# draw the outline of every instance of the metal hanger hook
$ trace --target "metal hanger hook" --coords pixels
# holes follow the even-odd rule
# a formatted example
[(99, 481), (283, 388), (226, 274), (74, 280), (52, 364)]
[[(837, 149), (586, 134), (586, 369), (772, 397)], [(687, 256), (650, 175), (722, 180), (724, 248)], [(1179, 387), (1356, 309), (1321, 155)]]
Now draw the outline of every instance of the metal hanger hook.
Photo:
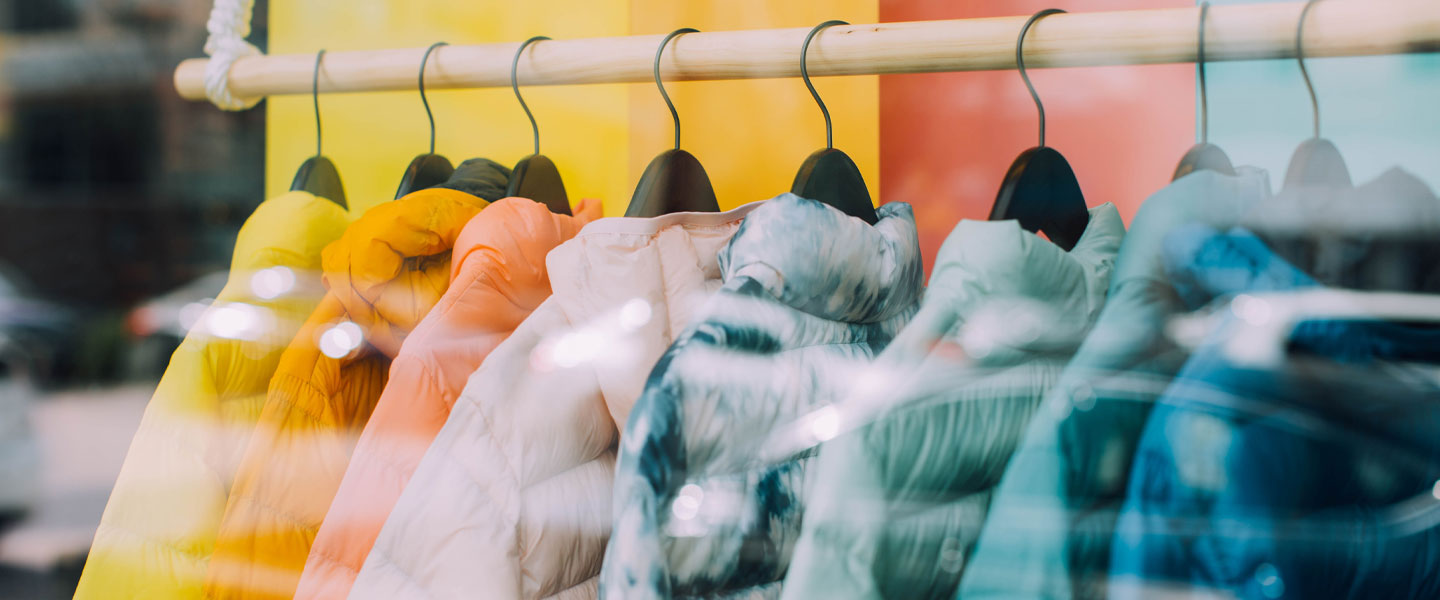
[(654, 62), (653, 69), (654, 78), (661, 95), (670, 111), (674, 125), (674, 149), (679, 151), (681, 136), (680, 121), (675, 106), (665, 90), (660, 74), (660, 64), (665, 48), (672, 39), (683, 34), (700, 32), (694, 28), (682, 28), (669, 33), (662, 41), (657, 51)]
[(316, 55), (312, 80), (312, 98), (316, 127), (316, 157), (322, 156), (322, 149), (321, 118), (318, 100), (318, 83), (322, 57), (323, 57), (326, 51), (321, 48)]
[(828, 20), (816, 26), (809, 31), (802, 46), (800, 68), (802, 79), (821, 111), (824, 119), (826, 132), (826, 149), (833, 148), (832, 120), (827, 108), (811, 81), (808, 74), (807, 62), (808, 48), (813, 38), (821, 31), (829, 27), (840, 25), (849, 25), (847, 21), (837, 20)]
[(532, 126), (534, 150), (533, 154), (538, 155), (540, 151), (540, 140), (537, 122), (521, 94), (518, 85), (517, 73), (519, 60), (527, 47), (531, 44), (538, 41), (548, 41), (553, 39), (545, 36), (534, 36), (524, 41), (517, 50), (512, 63), (511, 78), (511, 84), (515, 95)]
[(1035, 22), (1044, 17), (1055, 14), (1066, 13), (1067, 11), (1055, 8), (1043, 10), (1030, 17), (1021, 29), (1016, 48), (1016, 61), (1019, 72), (1036, 105), (1039, 118), (1039, 147), (1045, 147), (1046, 121), (1044, 106), (1026, 71), (1023, 56), (1023, 44), (1028, 31)]
[(433, 44), (427, 48), (422, 58), (418, 78), (418, 90), (428, 118), (430, 126), (430, 148), (429, 153), (434, 155), (436, 138), (436, 129), (433, 114), (426, 95), (424, 82), (426, 65), (431, 54), (437, 48), (448, 45), (448, 43), (441, 41)]
[(1320, 111), (1317, 95), (1305, 64), (1303, 45), (1303, 37), (1306, 18), (1310, 10), (1319, 0), (1308, 0), (1302, 9), (1297, 28), (1295, 47), (1297, 60), (1301, 74), (1308, 92), (1312, 106), (1314, 137), (1318, 139), (1321, 135), (1320, 122)]
[(1200, 99), (1200, 143), (1204, 144), (1208, 143), (1208, 99), (1205, 68), (1205, 45), (1206, 17), (1210, 6), (1209, 2), (1201, 2), (1200, 7), (1200, 13), (1197, 38), (1197, 65), (1198, 87)]

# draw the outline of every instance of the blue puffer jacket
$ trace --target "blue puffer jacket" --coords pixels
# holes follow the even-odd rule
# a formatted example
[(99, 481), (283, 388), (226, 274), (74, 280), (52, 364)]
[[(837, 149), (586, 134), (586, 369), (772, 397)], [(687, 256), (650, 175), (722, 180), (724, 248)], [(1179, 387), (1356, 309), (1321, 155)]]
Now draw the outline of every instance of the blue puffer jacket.
[[(1113, 545), (1111, 599), (1148, 598), (1176, 588), (1240, 598), (1439, 598), (1440, 507), (1431, 496), (1440, 468), (1440, 386), (1395, 361), (1440, 360), (1440, 331), (1361, 321), (1310, 321), (1299, 324), (1286, 344), (1292, 360), (1275, 370), (1238, 363), (1227, 351), (1230, 336), (1248, 324), (1232, 313), (1189, 361), (1153, 411), (1140, 442)], [(1225, 235), (1205, 226), (1177, 230), (1167, 241), (1167, 262), (1178, 291), (1195, 302), (1230, 294), (1282, 291), (1318, 287), (1310, 276), (1276, 256), (1262, 241), (1241, 229)]]
[(750, 214), (719, 257), (724, 284), (695, 325), (680, 335), (656, 365), (622, 435), (615, 487), (614, 528), (601, 573), (601, 596), (620, 599), (739, 595), (776, 597), (800, 531), (804, 502), (804, 471), (814, 453), (808, 451), (767, 462), (760, 451), (772, 434), (856, 385), (857, 366), (871, 361), (917, 311), (923, 274), (912, 209), (899, 202), (878, 208), (879, 220), (874, 227), (817, 202), (787, 194), (770, 200)]
[(1230, 228), (1254, 205), (1271, 197), (1265, 172), (1241, 168), (1234, 177), (1201, 171), (1185, 176), (1148, 198), (1135, 215), (1116, 259), (1106, 303), (1093, 328), (1034, 416), (994, 495), (984, 529), (965, 570), (957, 597), (967, 600), (1103, 598), (1115, 515), (1124, 496), (1131, 458), (1151, 407), (1188, 356), (1164, 335), (1169, 318), (1189, 308), (1178, 296), (1164, 270), (1162, 243), (1166, 235), (1187, 223), (1200, 222)]

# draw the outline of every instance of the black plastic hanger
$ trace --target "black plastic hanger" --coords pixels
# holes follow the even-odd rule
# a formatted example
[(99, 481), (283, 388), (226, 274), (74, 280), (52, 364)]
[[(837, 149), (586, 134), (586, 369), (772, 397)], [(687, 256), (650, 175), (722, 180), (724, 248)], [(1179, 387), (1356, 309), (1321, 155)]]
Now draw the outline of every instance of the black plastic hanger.
[(826, 130), (826, 147), (811, 154), (804, 162), (797, 173), (792, 186), (791, 192), (802, 197), (815, 200), (836, 208), (848, 215), (859, 218), (872, 225), (877, 222), (878, 218), (862, 175), (854, 161), (843, 152), (833, 147), (832, 121), (827, 108), (812, 83), (808, 75), (807, 62), (808, 47), (812, 39), (823, 29), (836, 25), (848, 25), (846, 21), (832, 20), (818, 25), (809, 32), (802, 47), (801, 56), (801, 73), (803, 81), (818, 105), (824, 118)]
[(447, 45), (445, 42), (438, 42), (428, 47), (422, 58), (418, 79), (418, 90), (430, 124), (430, 148), (428, 153), (416, 156), (408, 166), (395, 196), (396, 200), (417, 190), (428, 188), (445, 182), (455, 170), (452, 164), (446, 157), (434, 153), (436, 133), (434, 118), (425, 93), (424, 80), (425, 67), (429, 57), (436, 48)]
[(1023, 59), (1023, 41), (1032, 23), (1048, 15), (1067, 12), (1060, 9), (1046, 9), (1032, 16), (1021, 29), (1016, 52), (1017, 67), (1036, 105), (1039, 116), (1039, 145), (1023, 152), (1012, 164), (1003, 181), (990, 215), (989, 220), (1018, 220), (1021, 227), (1032, 232), (1043, 232), (1051, 241), (1067, 251), (1073, 248), (1087, 227), (1089, 218), (1088, 210), (1078, 182), (1069, 164), (1060, 153), (1045, 145), (1045, 115), (1043, 105), (1025, 70)]
[(1208, 98), (1205, 71), (1205, 24), (1209, 6), (1209, 2), (1201, 2), (1200, 11), (1197, 51), (1197, 69), (1200, 106), (1200, 141), (1190, 148), (1182, 158), (1171, 179), (1177, 180), (1184, 176), (1197, 171), (1212, 171), (1228, 175), (1234, 175), (1235, 171), (1232, 163), (1224, 151), (1215, 145), (1208, 143)]
[(669, 41), (680, 34), (698, 32), (692, 28), (683, 28), (670, 33), (662, 41), (656, 55), (654, 65), (654, 77), (662, 97), (669, 109), (674, 123), (675, 148), (663, 152), (651, 161), (642, 175), (625, 213), (625, 217), (652, 217), (675, 212), (719, 212), (718, 202), (708, 176), (698, 160), (690, 153), (680, 149), (680, 123), (677, 111), (663, 86), (660, 75), (660, 60)]
[(292, 181), (290, 191), (304, 191), (329, 200), (348, 210), (344, 189), (337, 169), (333, 162), (322, 154), (321, 118), (318, 103), (318, 82), (321, 60), (326, 50), (320, 49), (316, 56), (312, 86), (312, 97), (315, 116), (317, 143), (315, 155), (305, 160), (297, 171)]
[(540, 154), (538, 124), (519, 91), (517, 73), (519, 60), (527, 46), (534, 42), (552, 39), (545, 36), (535, 36), (523, 42), (517, 51), (512, 63), (511, 82), (514, 93), (532, 126), (534, 141), (534, 154), (521, 159), (513, 168), (507, 191), (507, 196), (527, 198), (546, 205), (549, 210), (557, 214), (572, 215), (564, 184), (558, 171), (551, 159)]
[(1303, 38), (1305, 21), (1309, 11), (1318, 0), (1309, 0), (1302, 10), (1296, 33), (1296, 49), (1297, 61), (1312, 104), (1314, 136), (1299, 146), (1293, 155), (1287, 169), (1284, 188), (1296, 186), (1320, 186), (1349, 188), (1353, 186), (1347, 167), (1336, 146), (1330, 141), (1321, 137), (1319, 104), (1317, 96), (1304, 61)]

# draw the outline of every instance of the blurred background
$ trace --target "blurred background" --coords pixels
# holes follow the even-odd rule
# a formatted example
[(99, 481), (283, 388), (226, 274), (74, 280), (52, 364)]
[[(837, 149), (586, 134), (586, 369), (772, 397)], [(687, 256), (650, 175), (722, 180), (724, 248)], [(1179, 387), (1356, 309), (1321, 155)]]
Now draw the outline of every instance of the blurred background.
[[(176, 63), (201, 54), (211, 0), (0, 0), (0, 598), (68, 598), (141, 413), (196, 307), (205, 306), (222, 287), (238, 227), (260, 201), (285, 189), (296, 166), (313, 151), (314, 129), (309, 97), (277, 98), (238, 114), (178, 98), (170, 81)], [(693, 0), (549, 0), (507, 4), (466, 0), (304, 0), (276, 4), (256, 0), (251, 42), (271, 53), (294, 53), (521, 40), (537, 33), (559, 38), (652, 34), (688, 25), (707, 30), (809, 26), (834, 17), (856, 23), (1021, 15), (1051, 6), (1086, 11), (1193, 6), (1191, 0)], [(915, 205), (928, 267), (940, 242), (960, 218), (985, 218), (1007, 165), (1035, 139), (1035, 110), (1016, 72), (829, 78), (816, 82), (836, 119), (836, 145), (855, 158), (879, 199)], [(1127, 221), (1147, 195), (1167, 184), (1176, 161), (1194, 141), (1197, 103), (1193, 64), (1035, 71), (1034, 81), (1049, 111), (1050, 144), (1069, 157), (1091, 204), (1114, 201)], [(823, 122), (799, 80), (685, 82), (668, 86), (686, 123), (686, 146), (706, 164), (725, 209), (787, 190), (795, 166), (823, 143)], [(1434, 186), (1440, 179), (1440, 122), (1432, 113), (1440, 92), (1440, 60), (1433, 55), (1313, 60), (1310, 67), (1321, 97), (1326, 136), (1338, 143), (1359, 183), (1399, 163)], [(620, 215), (644, 163), (668, 145), (670, 121), (652, 85), (602, 85), (527, 89), (550, 155), (560, 165), (573, 196), (602, 198), (609, 215)], [(1238, 163), (1266, 167), (1276, 185), (1292, 149), (1310, 134), (1310, 109), (1294, 61), (1259, 61), (1210, 67), (1210, 137)], [(426, 143), (425, 120), (414, 92), (323, 97), (327, 153), (340, 166), (354, 214), (389, 198), (404, 166)], [(530, 130), (508, 89), (434, 92), (439, 151), (458, 160), (479, 154), (510, 164), (530, 151)]]
[[(210, 0), (0, 0), (0, 598), (70, 598), (96, 525), (146, 401), (184, 331), (179, 315), (187, 304), (207, 302), (222, 287), (237, 229), (263, 196), (265, 110), (229, 113), (176, 97), (170, 80), (177, 62), (201, 53)], [(253, 43), (266, 47), (267, 1), (257, 1)]]

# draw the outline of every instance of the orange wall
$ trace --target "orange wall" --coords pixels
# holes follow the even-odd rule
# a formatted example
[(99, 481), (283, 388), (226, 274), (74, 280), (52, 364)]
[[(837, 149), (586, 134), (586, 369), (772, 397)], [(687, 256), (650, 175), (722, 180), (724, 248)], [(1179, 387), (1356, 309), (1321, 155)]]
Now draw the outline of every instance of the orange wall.
[[(942, 240), (961, 218), (986, 219), (1007, 167), (1020, 152), (1037, 144), (1037, 114), (1018, 72), (1010, 71), (881, 76), (880, 90), (880, 200), (905, 201), (915, 205), (928, 270)], [(1047, 145), (1059, 150), (1071, 162), (1090, 206), (1113, 201), (1127, 221), (1145, 197), (1166, 184), (1179, 159), (1194, 140), (1194, 69), (1189, 64), (1030, 70), (1031, 79), (1045, 104), (1047, 115)], [(1052, 6), (1078, 12), (1194, 6), (1187, 0), (880, 0), (880, 18), (884, 22), (1027, 15)], [(1032, 33), (1045, 25), (1043, 20), (1031, 28)]]

